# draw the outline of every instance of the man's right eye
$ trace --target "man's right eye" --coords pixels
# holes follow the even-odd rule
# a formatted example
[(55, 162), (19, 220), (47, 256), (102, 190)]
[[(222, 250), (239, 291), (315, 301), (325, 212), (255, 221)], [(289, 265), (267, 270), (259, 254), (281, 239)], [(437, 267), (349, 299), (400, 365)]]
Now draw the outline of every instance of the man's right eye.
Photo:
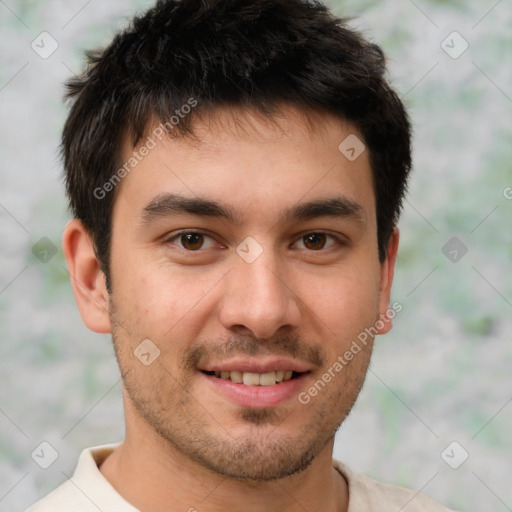
[(189, 231), (183, 232), (183, 231), (176, 234), (167, 240), (167, 243), (172, 243), (182, 249), (189, 251), (195, 252), (203, 249), (207, 249), (211, 247), (215, 244), (215, 240), (210, 236), (200, 232), (194, 231)]

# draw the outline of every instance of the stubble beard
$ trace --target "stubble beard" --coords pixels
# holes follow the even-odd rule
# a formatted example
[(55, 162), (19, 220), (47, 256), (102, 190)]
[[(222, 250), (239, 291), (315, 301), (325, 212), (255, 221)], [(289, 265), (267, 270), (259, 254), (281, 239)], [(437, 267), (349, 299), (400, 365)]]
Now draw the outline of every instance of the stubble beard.
[[(133, 357), (132, 350), (123, 348), (132, 346), (128, 336), (112, 321), (112, 336), (116, 354), (127, 396), (135, 411), (152, 430), (157, 433), (169, 448), (169, 457), (181, 456), (225, 478), (250, 482), (269, 482), (281, 479), (305, 470), (333, 438), (336, 432), (351, 410), (363, 384), (371, 353), (371, 347), (366, 355), (360, 354), (361, 362), (355, 370), (353, 366), (345, 367), (338, 377), (339, 381), (330, 384), (320, 392), (313, 407), (299, 408), (291, 413), (276, 409), (241, 409), (236, 419), (237, 429), (240, 433), (229, 431), (223, 424), (218, 411), (212, 411), (189, 392), (194, 376), (193, 372), (181, 372), (177, 378), (166, 367), (164, 358), (150, 367), (145, 367)], [(279, 425), (285, 421), (294, 421), (293, 414), (302, 425), (292, 438), (279, 431)], [(309, 421), (303, 422), (303, 414), (309, 414)]]

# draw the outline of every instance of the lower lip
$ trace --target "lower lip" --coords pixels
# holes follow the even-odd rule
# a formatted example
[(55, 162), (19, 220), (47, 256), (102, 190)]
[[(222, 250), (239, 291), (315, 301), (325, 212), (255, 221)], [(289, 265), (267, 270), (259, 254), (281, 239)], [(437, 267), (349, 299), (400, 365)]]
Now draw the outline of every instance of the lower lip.
[(227, 397), (233, 402), (242, 407), (260, 409), (279, 406), (298, 394), (303, 386), (303, 382), (306, 374), (302, 374), (292, 379), (270, 386), (249, 386), (234, 382), (228, 379), (223, 379), (200, 372), (203, 377), (206, 378), (215, 389)]

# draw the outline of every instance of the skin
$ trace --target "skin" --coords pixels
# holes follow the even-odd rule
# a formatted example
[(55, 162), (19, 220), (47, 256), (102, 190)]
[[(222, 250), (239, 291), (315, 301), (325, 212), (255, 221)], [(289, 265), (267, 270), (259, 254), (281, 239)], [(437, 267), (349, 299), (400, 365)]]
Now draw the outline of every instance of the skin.
[[(375, 199), (367, 150), (352, 163), (339, 152), (338, 145), (351, 133), (363, 138), (352, 125), (328, 114), (315, 112), (308, 117), (289, 106), (283, 106), (273, 123), (253, 112), (224, 109), (194, 122), (198, 143), (190, 139), (167, 139), (159, 143), (120, 184), (114, 205), (111, 262), (112, 293), (108, 293), (89, 235), (78, 219), (68, 223), (62, 243), (83, 322), (93, 331), (112, 334), (122, 375), (127, 438), (99, 468), (121, 496), (141, 510), (183, 510), (218, 511), (227, 509), (253, 511), (348, 510), (347, 483), (332, 466), (333, 435), (351, 409), (363, 384), (372, 351), (372, 341), (307, 404), (300, 403), (296, 394), (274, 407), (243, 407), (221, 393), (200, 370), (227, 357), (242, 357), (261, 362), (278, 355), (301, 363), (309, 372), (301, 377), (299, 392), (309, 389), (351, 345), (356, 336), (384, 316), (388, 310), (399, 232), (395, 230), (389, 242), (387, 259), (381, 263), (378, 258)], [(189, 214), (168, 214), (144, 220), (144, 208), (162, 193), (208, 199), (230, 207), (241, 218), (238, 225), (225, 219)], [(343, 197), (359, 205), (361, 216), (322, 216), (306, 220), (286, 219), (282, 212), (306, 201)], [(149, 339), (161, 350), (158, 358), (146, 367), (133, 353), (144, 339)], [(250, 235), (264, 252), (249, 264), (235, 250)], [(192, 241), (174, 235), (184, 229), (206, 234)], [(390, 319), (378, 333), (385, 334), (393, 325)], [(133, 149), (126, 142), (123, 156), (128, 159)], [(307, 238), (320, 230), (332, 236)]]

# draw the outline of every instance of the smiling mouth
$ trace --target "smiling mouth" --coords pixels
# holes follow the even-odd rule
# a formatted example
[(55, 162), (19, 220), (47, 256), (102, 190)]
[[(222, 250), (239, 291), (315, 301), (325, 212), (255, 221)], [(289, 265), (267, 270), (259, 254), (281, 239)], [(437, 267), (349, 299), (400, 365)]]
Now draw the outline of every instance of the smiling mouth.
[(226, 380), (230, 380), (235, 383), (242, 384), (249, 386), (270, 386), (291, 380), (305, 374), (306, 372), (301, 373), (290, 370), (285, 371), (281, 370), (278, 370), (265, 373), (256, 373), (236, 371), (212, 371), (202, 370), (203, 374)]

